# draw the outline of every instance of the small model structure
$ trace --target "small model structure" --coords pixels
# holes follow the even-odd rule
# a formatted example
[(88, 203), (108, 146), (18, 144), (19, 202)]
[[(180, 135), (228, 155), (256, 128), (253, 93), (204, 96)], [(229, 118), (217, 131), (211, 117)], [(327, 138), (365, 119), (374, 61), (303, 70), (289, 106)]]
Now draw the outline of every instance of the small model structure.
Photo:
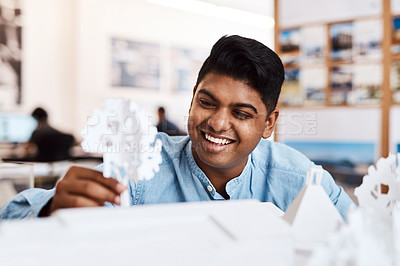
[(391, 154), (386, 158), (380, 158), (377, 162), (376, 169), (372, 164), (368, 169), (368, 174), (364, 176), (362, 184), (357, 188), (356, 188), (354, 193), (357, 197), (360, 207), (373, 208), (379, 211), (383, 211), (390, 214), (393, 208), (394, 202), (400, 200), (400, 168), (398, 164), (400, 160), (400, 154), (397, 155)]
[[(156, 139), (157, 128), (150, 124), (148, 118), (135, 102), (121, 98), (119, 99), (106, 99), (104, 110), (96, 109), (93, 114), (88, 120), (85, 128), (82, 132), (83, 139), (82, 146), (84, 151), (88, 152), (103, 153), (103, 175), (106, 177), (114, 177), (127, 186), (130, 179), (134, 182), (145, 179), (151, 179), (158, 170), (162, 159), (160, 152), (161, 152), (162, 143), (160, 139)], [(125, 207), (130, 205), (129, 192), (126, 190), (121, 196), (121, 206)]]
[(348, 213), (348, 222), (327, 239), (325, 244), (314, 251), (312, 256), (309, 261), (308, 266), (327, 265), (345, 266), (349, 265), (356, 266), (374, 265), (391, 266), (400, 266), (400, 195), (399, 191), (400, 181), (400, 155), (389, 154), (388, 158), (380, 158), (377, 162), (376, 167), (370, 166), (368, 170), (368, 174), (364, 176), (362, 184), (355, 191), (360, 207), (352, 210)]
[(327, 238), (330, 233), (334, 232), (343, 221), (341, 216), (335, 207), (327, 194), (321, 185), (323, 174), (323, 168), (309, 168), (307, 172), (306, 184), (289, 207), (283, 217), (288, 223), (292, 225), (294, 235), (295, 245), (300, 246), (304, 249), (312, 248), (315, 244), (319, 244)]

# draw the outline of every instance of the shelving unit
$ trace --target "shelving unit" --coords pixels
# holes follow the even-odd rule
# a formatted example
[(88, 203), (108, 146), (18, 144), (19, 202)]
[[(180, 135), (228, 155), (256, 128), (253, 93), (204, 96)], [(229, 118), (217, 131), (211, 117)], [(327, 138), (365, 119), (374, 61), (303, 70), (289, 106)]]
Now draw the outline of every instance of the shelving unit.
[[(375, 109), (380, 112), (379, 127), (379, 156), (387, 156), (390, 150), (390, 116), (392, 106), (400, 105), (400, 0), (362, 0), (317, 1), (311, 0), (299, 2), (295, 0), (275, 0), (275, 51), (280, 55), (285, 66), (286, 78), (279, 104), (281, 111), (293, 109), (300, 110), (315, 110), (326, 109), (334, 113), (339, 109), (348, 108), (350, 113), (354, 110)], [(282, 15), (295, 14), (291, 18), (286, 17), (286, 23), (282, 23)], [(393, 19), (399, 17), (399, 28), (394, 27)], [(316, 19), (307, 20), (312, 16), (310, 9), (314, 10)], [(289, 12), (282, 12), (281, 8), (289, 8), (294, 9)], [(392, 49), (396, 43), (399, 46), (395, 54)], [(317, 13), (329, 12), (329, 17)], [(392, 11), (391, 5), (395, 6), (395, 11)], [(394, 38), (396, 31), (399, 39)], [(300, 14), (296, 23), (296, 14)], [(274, 138), (279, 141), (279, 135)], [(329, 5), (335, 5), (331, 9)]]

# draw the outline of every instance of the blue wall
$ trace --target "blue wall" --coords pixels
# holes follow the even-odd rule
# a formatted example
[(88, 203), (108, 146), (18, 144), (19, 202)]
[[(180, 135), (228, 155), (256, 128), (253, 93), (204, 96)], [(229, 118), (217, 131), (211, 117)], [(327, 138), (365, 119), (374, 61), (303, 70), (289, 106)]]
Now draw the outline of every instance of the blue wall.
[[(348, 161), (354, 164), (373, 164), (375, 161), (375, 143), (366, 143), (344, 142), (314, 142), (292, 141), (286, 141), (285, 144), (294, 148), (305, 154), (309, 158), (314, 161), (324, 161), (331, 162)], [(400, 149), (400, 143), (397, 148)]]

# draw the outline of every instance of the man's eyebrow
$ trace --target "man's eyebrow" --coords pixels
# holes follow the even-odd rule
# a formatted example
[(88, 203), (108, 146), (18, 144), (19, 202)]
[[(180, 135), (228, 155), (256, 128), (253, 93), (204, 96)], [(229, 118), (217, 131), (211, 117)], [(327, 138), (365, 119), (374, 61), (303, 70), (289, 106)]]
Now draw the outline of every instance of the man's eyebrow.
[(217, 101), (217, 100), (213, 94), (208, 91), (204, 89), (200, 89), (199, 92), (200, 93), (206, 94), (208, 96), (214, 100)]
[(257, 109), (253, 106), (254, 105), (244, 103), (238, 103), (236, 104), (235, 104), (232, 106), (239, 107), (249, 108), (252, 109), (257, 115), (258, 113)]
[[(252, 109), (257, 115), (258, 113), (258, 112), (256, 108), (253, 105), (244, 103), (237, 103), (232, 105), (235, 107), (249, 108)], [(199, 92), (205, 94), (215, 101), (217, 101), (213, 94), (205, 89), (200, 89)]]

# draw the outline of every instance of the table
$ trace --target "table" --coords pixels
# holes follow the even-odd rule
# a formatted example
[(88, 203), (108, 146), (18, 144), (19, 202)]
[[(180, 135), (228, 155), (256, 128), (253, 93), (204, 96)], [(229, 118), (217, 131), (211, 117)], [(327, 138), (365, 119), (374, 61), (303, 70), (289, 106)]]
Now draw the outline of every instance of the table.
[(271, 203), (261, 203), (255, 200), (242, 200), (238, 201), (222, 201), (183, 203), (137, 206), (129, 208), (92, 208), (70, 209), (57, 211), (53, 216), (25, 221), (3, 221), (0, 225), (0, 257), (3, 265), (175, 265), (261, 265), (288, 266), (293, 265), (298, 256), (294, 251), (291, 228), (281, 217), (283, 213)]

